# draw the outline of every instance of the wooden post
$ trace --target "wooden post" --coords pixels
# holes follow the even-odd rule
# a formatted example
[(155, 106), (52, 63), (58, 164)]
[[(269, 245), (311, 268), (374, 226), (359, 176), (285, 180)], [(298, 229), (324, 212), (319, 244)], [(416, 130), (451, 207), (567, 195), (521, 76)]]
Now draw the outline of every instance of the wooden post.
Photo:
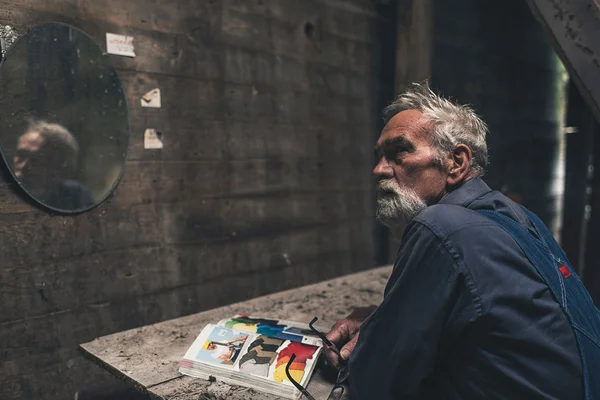
[(589, 204), (589, 195), (588, 191), (590, 183), (593, 152), (593, 144), (594, 132), (598, 127), (596, 120), (576, 86), (572, 81), (569, 86), (566, 126), (572, 131), (566, 134), (566, 158), (565, 185), (563, 209), (563, 217), (561, 237), (561, 245), (577, 272), (582, 276), (585, 268), (586, 234), (587, 228), (586, 208)]
[[(433, 0), (397, 0), (397, 20), (395, 74), (394, 80), (395, 94), (401, 94), (412, 82), (421, 82), (430, 78), (433, 41)], [(401, 239), (402, 231), (392, 233), (388, 233), (389, 237), (388, 258), (389, 262), (394, 262)]]
[(594, 132), (593, 159), (593, 176), (591, 182), (590, 211), (587, 229), (585, 248), (584, 268), (582, 272), (582, 278), (596, 305), (600, 307), (600, 246), (597, 245), (600, 238), (600, 131), (596, 122), (596, 128)]
[(397, 35), (395, 89), (397, 94), (401, 93), (410, 83), (423, 81), (430, 78), (431, 68), (433, 29), (433, 7), (432, 0), (399, 0), (397, 12)]

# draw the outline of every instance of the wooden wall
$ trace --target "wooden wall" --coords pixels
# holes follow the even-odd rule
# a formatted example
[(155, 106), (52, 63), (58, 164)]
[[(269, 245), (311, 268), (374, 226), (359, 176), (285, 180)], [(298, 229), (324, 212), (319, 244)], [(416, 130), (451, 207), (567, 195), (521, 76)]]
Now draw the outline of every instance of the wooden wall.
[[(103, 394), (119, 389), (113, 379), (81, 359), (75, 347), (95, 337), (167, 319), (264, 294), (309, 283), (373, 266), (373, 234), (372, 146), (375, 141), (380, 90), (380, 31), (394, 15), (378, 14), (371, 1), (355, 0), (23, 0), (15, 2), (0, 1), (0, 23), (14, 25), (21, 34), (31, 25), (51, 21), (67, 22), (83, 30), (105, 47), (105, 32), (135, 36), (136, 58), (111, 56), (125, 87), (130, 104), (131, 142), (124, 178), (112, 198), (94, 210), (75, 217), (54, 216), (31, 205), (5, 175), (0, 180), (0, 399), (67, 399), (86, 394)], [(156, 86), (163, 91), (162, 109), (141, 108), (139, 97)], [(143, 131), (152, 127), (163, 134), (164, 150), (144, 150)]]

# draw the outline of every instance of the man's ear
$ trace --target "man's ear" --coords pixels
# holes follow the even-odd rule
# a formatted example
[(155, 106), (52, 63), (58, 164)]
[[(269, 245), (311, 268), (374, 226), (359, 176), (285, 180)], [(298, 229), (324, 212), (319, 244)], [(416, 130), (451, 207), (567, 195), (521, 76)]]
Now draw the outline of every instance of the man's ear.
[(472, 153), (470, 147), (464, 144), (458, 144), (455, 148), (451, 155), (450, 166), (448, 171), (447, 184), (449, 187), (453, 187), (462, 183), (466, 180), (471, 177), (472, 169), (471, 170)]

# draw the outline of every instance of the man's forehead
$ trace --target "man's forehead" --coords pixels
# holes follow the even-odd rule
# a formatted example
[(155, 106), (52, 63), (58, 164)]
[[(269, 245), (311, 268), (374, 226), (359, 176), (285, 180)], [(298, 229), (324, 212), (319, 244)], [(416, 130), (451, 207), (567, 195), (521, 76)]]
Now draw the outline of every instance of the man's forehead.
[(40, 132), (36, 131), (28, 131), (19, 138), (26, 140), (27, 141), (41, 140), (42, 138), (42, 136)]
[(383, 129), (380, 136), (379, 143), (384, 141), (401, 135), (409, 139), (417, 139), (424, 130), (426, 123), (426, 121), (422, 112), (414, 109), (406, 110), (400, 112), (390, 119)]
[(29, 131), (20, 137), (18, 143), (18, 147), (37, 147), (42, 145), (44, 140), (42, 136), (39, 132), (35, 131)]

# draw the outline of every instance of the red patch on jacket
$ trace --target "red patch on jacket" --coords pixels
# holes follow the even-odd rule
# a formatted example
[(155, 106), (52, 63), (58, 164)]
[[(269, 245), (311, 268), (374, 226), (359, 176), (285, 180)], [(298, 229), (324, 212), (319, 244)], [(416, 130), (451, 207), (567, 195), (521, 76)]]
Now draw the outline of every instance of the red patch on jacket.
[(565, 279), (571, 276), (571, 274), (567, 266), (565, 265), (564, 265), (560, 267), (559, 270)]

